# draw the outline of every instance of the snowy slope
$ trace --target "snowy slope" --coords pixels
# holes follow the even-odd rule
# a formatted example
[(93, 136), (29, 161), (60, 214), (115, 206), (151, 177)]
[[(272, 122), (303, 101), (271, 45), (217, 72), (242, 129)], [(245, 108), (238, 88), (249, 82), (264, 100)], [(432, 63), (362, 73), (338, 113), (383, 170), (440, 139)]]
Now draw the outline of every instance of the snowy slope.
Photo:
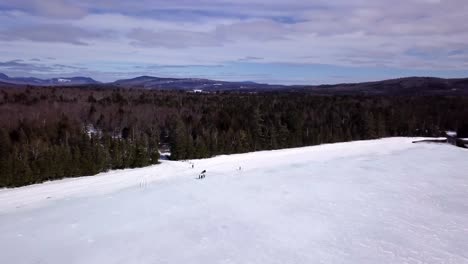
[[(415, 139), (393, 138), (381, 140), (334, 144), (304, 148), (226, 156), (194, 161), (195, 170), (188, 163), (164, 161), (161, 165), (140, 169), (115, 171), (92, 177), (65, 180), (20, 188), (0, 191), (0, 263), (246, 263), (468, 263), (468, 151), (448, 145), (430, 144), (410, 144)], [(205, 180), (195, 180), (196, 175), (205, 168), (208, 172)]]

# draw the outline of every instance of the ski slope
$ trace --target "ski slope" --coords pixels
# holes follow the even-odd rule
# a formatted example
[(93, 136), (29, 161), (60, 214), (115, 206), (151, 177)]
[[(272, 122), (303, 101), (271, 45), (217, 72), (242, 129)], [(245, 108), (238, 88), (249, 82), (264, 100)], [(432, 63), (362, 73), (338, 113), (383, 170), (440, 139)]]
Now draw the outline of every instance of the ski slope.
[[(413, 138), (390, 138), (378, 140), (333, 144), (302, 148), (224, 156), (192, 161), (196, 167), (191, 169), (191, 163), (164, 161), (160, 165), (139, 169), (114, 171), (96, 176), (64, 180), (19, 188), (0, 190), (0, 264), (42, 263), (54, 264), (73, 263), (99, 264), (112, 263), (312, 263), (468, 263), (468, 151), (448, 145), (426, 143), (412, 144)], [(207, 169), (206, 179), (195, 179), (200, 171)]]

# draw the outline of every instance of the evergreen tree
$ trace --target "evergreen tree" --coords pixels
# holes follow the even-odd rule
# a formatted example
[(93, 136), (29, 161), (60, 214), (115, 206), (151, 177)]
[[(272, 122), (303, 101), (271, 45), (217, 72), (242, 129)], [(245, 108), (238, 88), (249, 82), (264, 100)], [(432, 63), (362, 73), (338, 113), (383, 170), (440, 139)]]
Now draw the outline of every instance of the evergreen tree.
[(188, 136), (187, 135), (186, 128), (183, 122), (179, 119), (176, 123), (171, 134), (171, 159), (177, 160), (186, 159), (187, 157), (187, 140)]
[(0, 129), (0, 187), (6, 187), (11, 185), (12, 168), (11, 159), (11, 142), (9, 134), (7, 133), (5, 129), (1, 128)]

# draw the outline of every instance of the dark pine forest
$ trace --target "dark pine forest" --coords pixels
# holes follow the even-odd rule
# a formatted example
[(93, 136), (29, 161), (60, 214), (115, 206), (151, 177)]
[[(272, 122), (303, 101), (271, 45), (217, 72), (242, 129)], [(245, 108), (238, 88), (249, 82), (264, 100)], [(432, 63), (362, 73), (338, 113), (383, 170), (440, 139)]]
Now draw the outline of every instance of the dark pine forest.
[(77, 88), (57, 88), (18, 87), (0, 89), (0, 187), (14, 187), (67, 177), (91, 175), (112, 169), (134, 168), (158, 163), (159, 149), (168, 147), (172, 153), (171, 158), (177, 160), (204, 158), (216, 155), (306, 146), (328, 143), (399, 136), (441, 136), (446, 129), (459, 130), (466, 129), (468, 118), (468, 97), (422, 96), (418, 97), (378, 96), (320, 96), (304, 93), (221, 93), (199, 94), (171, 91), (157, 91), (87, 87)]

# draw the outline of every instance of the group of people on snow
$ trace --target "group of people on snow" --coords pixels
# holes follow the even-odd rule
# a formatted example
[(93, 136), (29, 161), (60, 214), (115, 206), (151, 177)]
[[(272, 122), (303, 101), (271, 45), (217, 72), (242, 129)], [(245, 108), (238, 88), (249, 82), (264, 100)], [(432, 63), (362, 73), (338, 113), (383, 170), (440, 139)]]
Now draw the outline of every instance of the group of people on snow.
[[(204, 170), (198, 175), (197, 179), (204, 179), (206, 176), (206, 170)], [(194, 163), (191, 163), (192, 170), (193, 168), (194, 170), (195, 165), (194, 167)], [(240, 171), (242, 170), (242, 168), (240, 165), (237, 170)]]

